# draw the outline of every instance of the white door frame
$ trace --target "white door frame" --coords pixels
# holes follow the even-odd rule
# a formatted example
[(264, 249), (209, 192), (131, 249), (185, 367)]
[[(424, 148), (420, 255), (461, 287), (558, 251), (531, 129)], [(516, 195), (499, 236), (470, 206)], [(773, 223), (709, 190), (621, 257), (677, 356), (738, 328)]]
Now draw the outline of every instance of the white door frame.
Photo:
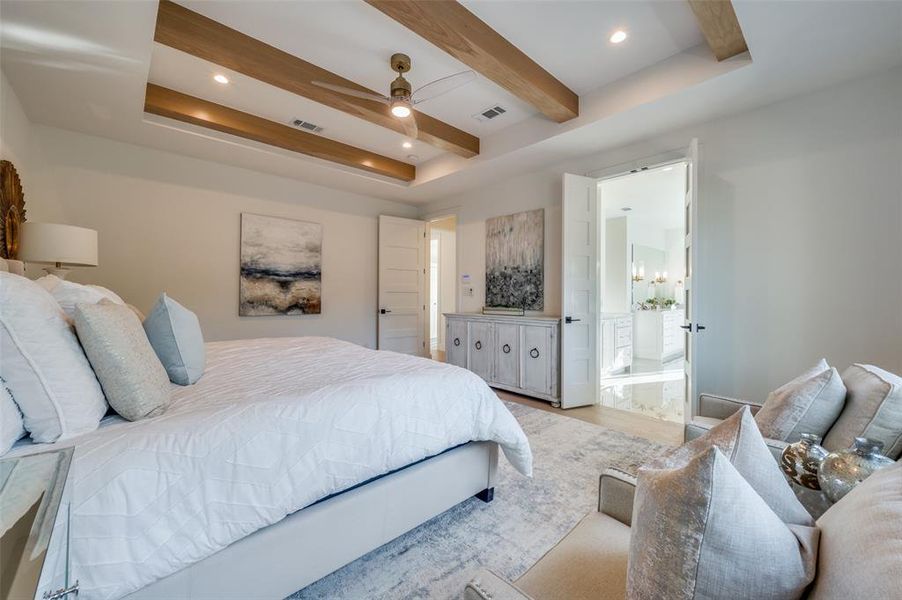
[[(430, 268), (431, 262), (431, 231), (432, 223), (453, 218), (455, 223), (454, 232), (455, 241), (454, 248), (454, 307), (443, 307), (441, 303), (441, 264), (439, 264), (439, 315), (445, 312), (457, 312), (459, 304), (459, 284), (460, 245), (458, 239), (458, 224), (459, 218), (456, 212), (440, 212), (427, 216), (424, 220), (425, 224), (424, 243), (424, 252), (426, 268)], [(431, 356), (431, 335), (428, 310), (424, 326), (424, 338), (429, 347), (426, 355)], [(430, 285), (427, 277), (425, 301), (430, 302)]]

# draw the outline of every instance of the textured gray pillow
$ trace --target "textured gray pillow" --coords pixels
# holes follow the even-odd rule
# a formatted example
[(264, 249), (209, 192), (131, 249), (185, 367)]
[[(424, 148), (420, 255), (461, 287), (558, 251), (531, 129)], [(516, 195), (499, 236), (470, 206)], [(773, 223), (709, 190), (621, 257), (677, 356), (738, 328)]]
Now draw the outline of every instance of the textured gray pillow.
[(201, 328), (197, 317), (194, 313), (163, 293), (143, 322), (143, 326), (151, 345), (159, 358), (172, 382), (182, 385), (194, 384), (203, 374), (205, 366), (205, 347)]
[[(717, 446), (710, 446), (681, 466), (673, 469), (639, 469), (627, 575), (627, 597), (634, 600), (754, 599), (758, 600), (799, 598), (814, 577), (818, 539), (818, 528), (784, 522), (746, 480)], [(770, 458), (770, 475), (767, 486), (789, 488), (775, 462)]]
[(131, 421), (157, 415), (164, 411), (170, 400), (170, 384), (167, 374), (153, 350), (136, 315), (126, 305), (118, 305), (108, 301), (102, 301), (96, 304), (78, 304), (75, 308), (75, 323), (78, 336), (110, 406), (123, 417)]
[(848, 391), (846, 405), (833, 427), (823, 441), (823, 446), (832, 451), (848, 448), (853, 442), (855, 437), (866, 437), (883, 442), (885, 455), (897, 460), (902, 454), (902, 378), (872, 365), (854, 364), (843, 373), (842, 378)]
[(902, 597), (902, 582), (900, 578), (900, 565), (902, 561), (902, 464), (897, 464), (875, 473), (826, 511), (818, 521), (821, 532), (817, 573), (809, 598), (811, 600), (846, 600), (852, 598), (885, 599)]
[(766, 437), (791, 443), (798, 441), (802, 433), (811, 433), (823, 437), (834, 423), (842, 410), (846, 396), (846, 389), (836, 368), (827, 368), (809, 378), (800, 381), (797, 379), (771, 393), (755, 417), (762, 434)]
[(649, 462), (645, 466), (652, 469), (670, 469), (681, 468), (700, 453), (713, 446), (718, 448), (730, 461), (738, 472), (767, 504), (784, 522), (811, 527), (815, 522), (796, 497), (783, 475), (766, 444), (747, 405), (743, 408), (711, 429), (703, 436), (687, 443), (670, 453)]

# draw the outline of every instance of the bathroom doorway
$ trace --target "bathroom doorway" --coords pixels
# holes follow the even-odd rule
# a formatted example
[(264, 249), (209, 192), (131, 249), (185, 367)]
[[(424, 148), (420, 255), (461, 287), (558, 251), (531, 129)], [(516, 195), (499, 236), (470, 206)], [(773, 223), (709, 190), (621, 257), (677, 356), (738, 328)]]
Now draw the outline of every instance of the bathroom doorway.
[(687, 162), (675, 162), (598, 181), (600, 278), (599, 289), (600, 405), (628, 411), (662, 420), (683, 423), (686, 392), (685, 332), (687, 232), (686, 228), (688, 172)]

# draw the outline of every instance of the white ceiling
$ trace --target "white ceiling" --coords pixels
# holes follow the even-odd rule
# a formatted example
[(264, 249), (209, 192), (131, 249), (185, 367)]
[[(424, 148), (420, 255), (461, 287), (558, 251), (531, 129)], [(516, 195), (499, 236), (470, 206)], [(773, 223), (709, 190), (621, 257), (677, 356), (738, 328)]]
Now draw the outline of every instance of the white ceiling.
[[(580, 95), (581, 116), (559, 126), (484, 78), (420, 106), (425, 112), (481, 137), (481, 155), (468, 161), (419, 143), (411, 151), (400, 148), (403, 136), (231, 72), (232, 84), (223, 89), (209, 80), (214, 65), (153, 43), (156, 0), (79, 0), (57, 1), (4, 0), (0, 17), (0, 64), (32, 121), (303, 180), (376, 197), (418, 204), (487, 185), (500, 179), (594, 153), (693, 122), (751, 108), (902, 62), (902, 2), (733, 0), (752, 55), (717, 63), (703, 44), (688, 7), (681, 1), (579, 2), (465, 1), (467, 7)], [(183, 2), (188, 7), (371, 88), (383, 91), (393, 76), (386, 62), (392, 52), (407, 52), (414, 61), (409, 77), (414, 86), (467, 68), (360, 0), (287, 2), (210, 0)], [(417, 180), (408, 185), (253, 142), (143, 114), (144, 89), (148, 80), (282, 122), (299, 117), (325, 126), (323, 135), (401, 159), (411, 152), (419, 156)], [(504, 117), (484, 124), (470, 115), (496, 102), (510, 109)], [(631, 33), (624, 45), (612, 46), (606, 39), (619, 26)]]
[[(624, 217), (641, 222), (650, 229), (665, 230), (683, 227), (683, 222), (685, 195), (685, 163), (678, 163), (602, 181), (599, 184), (599, 196), (606, 219)], [(624, 208), (631, 209), (624, 212)]]

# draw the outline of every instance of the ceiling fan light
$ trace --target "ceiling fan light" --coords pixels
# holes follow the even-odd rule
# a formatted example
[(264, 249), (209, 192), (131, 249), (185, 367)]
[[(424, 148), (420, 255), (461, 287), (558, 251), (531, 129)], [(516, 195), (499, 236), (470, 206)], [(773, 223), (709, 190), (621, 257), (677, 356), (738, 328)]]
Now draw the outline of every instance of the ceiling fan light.
[(405, 118), (410, 116), (412, 111), (408, 102), (404, 101), (397, 101), (391, 104), (391, 111), (394, 116), (400, 118)]

